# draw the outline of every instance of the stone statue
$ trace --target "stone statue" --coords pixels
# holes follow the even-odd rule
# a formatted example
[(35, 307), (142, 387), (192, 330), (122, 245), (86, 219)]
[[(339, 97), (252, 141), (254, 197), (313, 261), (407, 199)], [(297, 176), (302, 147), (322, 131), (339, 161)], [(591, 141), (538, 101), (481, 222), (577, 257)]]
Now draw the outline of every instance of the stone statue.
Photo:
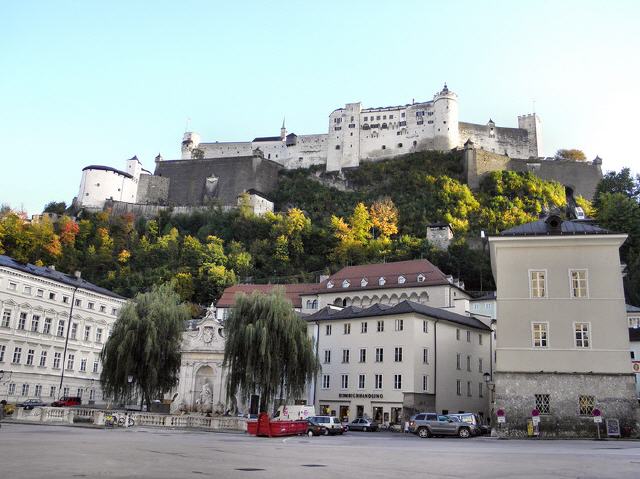
[(211, 412), (212, 410), (213, 397), (213, 393), (209, 384), (207, 383), (203, 383), (201, 391), (199, 397), (199, 408), (200, 412), (205, 413)]

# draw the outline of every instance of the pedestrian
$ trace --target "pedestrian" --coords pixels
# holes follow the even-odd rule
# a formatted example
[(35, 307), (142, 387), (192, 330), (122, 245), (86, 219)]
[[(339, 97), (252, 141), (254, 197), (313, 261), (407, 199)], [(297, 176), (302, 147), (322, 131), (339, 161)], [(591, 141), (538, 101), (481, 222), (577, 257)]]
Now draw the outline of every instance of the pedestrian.
[(404, 433), (409, 433), (409, 421), (407, 420), (405, 420), (404, 425)]
[(0, 422), (4, 419), (5, 413), (5, 407), (7, 403), (7, 401), (6, 400), (2, 400), (1, 402), (0, 400)]

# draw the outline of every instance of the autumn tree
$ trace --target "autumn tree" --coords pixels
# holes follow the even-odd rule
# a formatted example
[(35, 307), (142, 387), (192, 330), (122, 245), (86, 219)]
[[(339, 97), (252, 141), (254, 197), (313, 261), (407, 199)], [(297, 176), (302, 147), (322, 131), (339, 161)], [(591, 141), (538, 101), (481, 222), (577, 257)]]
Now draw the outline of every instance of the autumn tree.
[(555, 159), (558, 160), (584, 161), (586, 161), (586, 157), (585, 153), (581, 150), (577, 149), (558, 149), (555, 155)]

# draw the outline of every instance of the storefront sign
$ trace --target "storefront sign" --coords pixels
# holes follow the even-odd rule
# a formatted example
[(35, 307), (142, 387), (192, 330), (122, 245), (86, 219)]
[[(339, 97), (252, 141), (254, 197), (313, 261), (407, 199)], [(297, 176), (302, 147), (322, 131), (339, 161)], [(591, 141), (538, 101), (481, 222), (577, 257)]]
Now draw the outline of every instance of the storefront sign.
[(352, 398), (373, 399), (383, 399), (383, 394), (377, 394), (355, 393), (339, 393), (339, 398)]

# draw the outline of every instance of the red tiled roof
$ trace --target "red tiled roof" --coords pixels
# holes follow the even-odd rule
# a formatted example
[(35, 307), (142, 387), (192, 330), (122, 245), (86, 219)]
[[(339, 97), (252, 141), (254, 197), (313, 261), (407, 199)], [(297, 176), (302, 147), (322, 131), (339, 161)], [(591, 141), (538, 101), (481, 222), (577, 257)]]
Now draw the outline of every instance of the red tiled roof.
[(232, 286), (226, 289), (216, 305), (218, 307), (227, 308), (232, 307), (238, 294), (250, 294), (253, 292), (266, 293), (270, 293), (276, 288), (284, 288), (285, 292), (285, 297), (290, 300), (294, 308), (302, 308), (301, 294), (314, 294), (317, 290), (320, 284), (312, 283), (300, 283), (298, 284), (240, 284)]
[[(445, 274), (438, 268), (426, 259), (386, 263), (381, 263), (353, 266), (344, 268), (339, 271), (320, 284), (319, 292), (323, 292), (346, 290), (350, 291), (357, 290), (383, 289), (404, 287), (441, 285), (450, 284)], [(342, 284), (345, 279), (351, 283), (348, 287), (343, 288)], [(385, 280), (385, 284), (380, 286), (378, 282), (382, 276)], [(398, 279), (402, 275), (405, 279), (405, 283), (398, 283)], [(361, 282), (364, 277), (367, 281), (367, 285), (362, 287)], [(330, 280), (333, 284), (333, 288), (326, 287)], [(419, 282), (418, 278), (422, 273), (424, 281)]]

